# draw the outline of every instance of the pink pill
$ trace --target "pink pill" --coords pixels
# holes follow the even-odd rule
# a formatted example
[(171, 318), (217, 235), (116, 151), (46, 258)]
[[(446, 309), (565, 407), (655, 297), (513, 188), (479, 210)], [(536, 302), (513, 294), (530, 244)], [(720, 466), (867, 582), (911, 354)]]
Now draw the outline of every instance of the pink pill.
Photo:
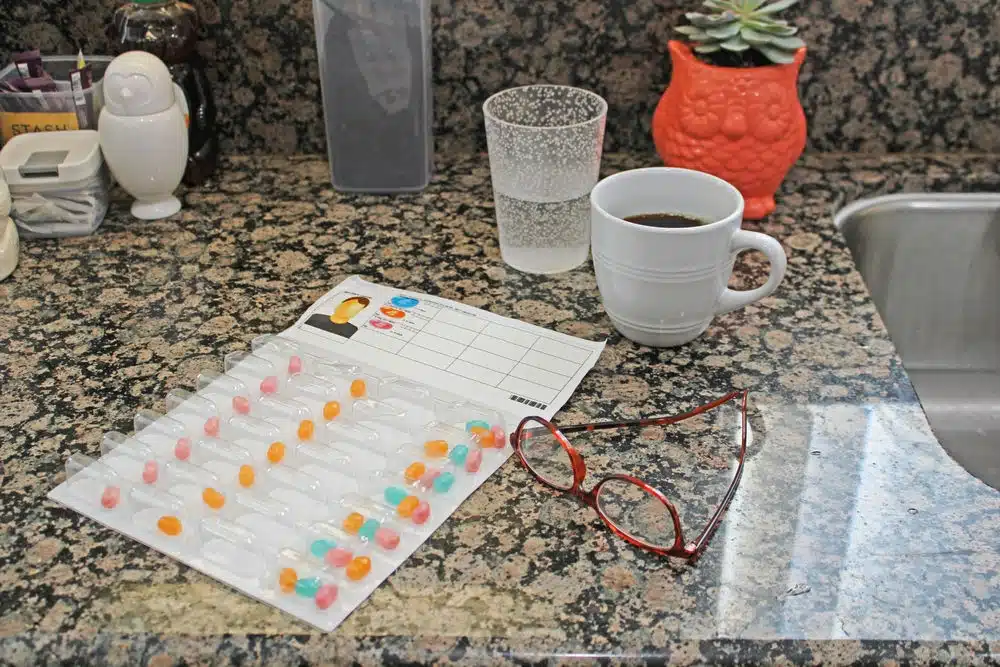
[(336, 601), (338, 594), (338, 590), (336, 586), (331, 584), (325, 584), (318, 589), (315, 598), (315, 603), (318, 609), (324, 610), (328, 608)]
[(107, 486), (104, 490), (101, 496), (101, 503), (104, 508), (109, 509), (113, 509), (119, 504), (120, 498), (120, 489), (115, 486)]
[(149, 461), (144, 464), (142, 475), (142, 479), (147, 484), (152, 484), (156, 482), (158, 477), (158, 464), (154, 461)]
[(428, 520), (430, 513), (430, 507), (428, 503), (424, 501), (421, 501), (414, 510), (410, 517), (413, 523), (419, 525), (423, 524)]
[(182, 437), (177, 440), (174, 450), (175, 457), (180, 460), (183, 461), (187, 460), (191, 454), (191, 441), (186, 437)]
[(288, 374), (293, 375), (300, 373), (303, 367), (302, 359), (298, 355), (294, 355), (290, 357), (288, 365)]
[(219, 433), (220, 425), (220, 421), (218, 417), (212, 417), (205, 421), (204, 430), (205, 434), (211, 437), (216, 437)]
[(261, 393), (266, 394), (272, 394), (278, 391), (278, 378), (275, 376), (268, 376), (261, 381), (260, 388)]
[(399, 535), (393, 530), (386, 528), (378, 528), (375, 534), (375, 539), (378, 545), (384, 549), (388, 550), (392, 550), (396, 548), (400, 541)]
[(468, 455), (465, 462), (465, 469), (467, 472), (474, 473), (479, 471), (483, 457), (482, 450), (478, 449), (473, 449)]
[(235, 412), (245, 415), (250, 412), (250, 403), (248, 398), (243, 396), (237, 396), (232, 399), (232, 405)]
[(330, 565), (334, 567), (344, 567), (352, 561), (353, 557), (353, 553), (349, 550), (341, 547), (337, 547), (327, 551), (323, 559)]
[(432, 488), (435, 479), (441, 475), (440, 469), (430, 468), (425, 473), (419, 480), (420, 485), (425, 488)]
[(505, 431), (500, 425), (495, 425), (490, 429), (494, 437), (494, 446), (502, 449), (506, 444), (506, 435)]

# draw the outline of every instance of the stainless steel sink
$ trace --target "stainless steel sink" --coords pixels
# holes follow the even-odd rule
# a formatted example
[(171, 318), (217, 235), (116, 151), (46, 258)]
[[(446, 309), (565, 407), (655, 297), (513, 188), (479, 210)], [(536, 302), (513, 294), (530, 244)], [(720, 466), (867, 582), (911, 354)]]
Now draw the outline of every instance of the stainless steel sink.
[(835, 217), (904, 364), (934, 432), (943, 447), (972, 474), (1000, 490), (1000, 195), (896, 195), (858, 201), (841, 210)]

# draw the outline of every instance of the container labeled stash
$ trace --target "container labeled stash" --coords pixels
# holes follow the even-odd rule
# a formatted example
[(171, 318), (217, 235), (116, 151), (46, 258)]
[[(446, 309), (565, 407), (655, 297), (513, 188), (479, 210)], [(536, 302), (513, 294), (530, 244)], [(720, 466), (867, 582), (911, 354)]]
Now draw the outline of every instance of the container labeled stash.
[(70, 131), (31, 133), (16, 136), (0, 150), (0, 170), (10, 189), (11, 201), (11, 215), (21, 234), (27, 238), (77, 236), (90, 234), (100, 226), (108, 209), (111, 178), (104, 162), (95, 129)]
[[(21, 134), (37, 132), (64, 131), (83, 129), (97, 129), (95, 122), (103, 105), (103, 73), (113, 58), (106, 56), (51, 56), (39, 58), (48, 85), (31, 91), (16, 90), (16, 85), (38, 78), (22, 74), (36, 74), (35, 61), (27, 62), (16, 61), (0, 71), (0, 134), (4, 143)], [(85, 64), (81, 68), (81, 59)]]

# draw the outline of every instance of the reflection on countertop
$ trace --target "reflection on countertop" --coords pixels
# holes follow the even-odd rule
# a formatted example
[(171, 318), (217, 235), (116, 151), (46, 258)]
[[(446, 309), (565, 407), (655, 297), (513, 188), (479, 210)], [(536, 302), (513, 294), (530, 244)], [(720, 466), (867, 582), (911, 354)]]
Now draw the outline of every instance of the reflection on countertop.
[[(450, 660), (469, 663), (564, 656), (655, 658), (676, 662), (822, 661), (828, 664), (897, 659), (1000, 663), (1000, 495), (955, 464), (935, 441), (890, 341), (831, 217), (834, 210), (856, 197), (894, 191), (997, 190), (1000, 158), (807, 156), (792, 173), (769, 220), (745, 225), (780, 238), (789, 254), (789, 275), (775, 296), (717, 319), (702, 338), (680, 349), (655, 351), (618, 337), (603, 312), (590, 265), (557, 277), (526, 276), (506, 267), (499, 258), (485, 155), (447, 159), (427, 192), (399, 197), (345, 196), (331, 191), (326, 162), (317, 158), (240, 158), (226, 162), (219, 181), (187, 194), (178, 219), (145, 224), (128, 218), (124, 200), (94, 238), (26, 243), (18, 271), (0, 286), (0, 460), (6, 468), (0, 503), (0, 663), (59, 661), (121, 664), (229, 661), (290, 662)], [(538, 487), (513, 460), (503, 467), (337, 631), (327, 636), (44, 499), (69, 452), (96, 453), (103, 430), (127, 430), (138, 407), (161, 409), (168, 389), (193, 385), (195, 374), (260, 333), (282, 329), (329, 287), (351, 273), (461, 301), (584, 338), (610, 338), (605, 354), (557, 419), (579, 421), (678, 412), (739, 385), (752, 388), (755, 439), (734, 504), (703, 558), (694, 567), (636, 551), (604, 530), (592, 511)], [(732, 286), (745, 288), (767, 272), (762, 258), (742, 258)], [(655, 164), (655, 159), (608, 155), (605, 172)]]

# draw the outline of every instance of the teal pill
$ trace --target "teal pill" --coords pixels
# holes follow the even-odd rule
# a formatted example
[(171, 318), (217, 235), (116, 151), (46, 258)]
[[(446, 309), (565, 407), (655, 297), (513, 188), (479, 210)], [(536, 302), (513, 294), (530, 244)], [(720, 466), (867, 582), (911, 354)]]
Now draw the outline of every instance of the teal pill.
[(295, 593), (300, 596), (309, 598), (315, 596), (321, 586), (321, 582), (318, 578), (312, 577), (313, 578), (299, 579), (295, 585)]
[(387, 502), (393, 506), (399, 505), (408, 494), (406, 490), (398, 487), (387, 487), (384, 492), (384, 497)]
[(455, 478), (453, 474), (449, 472), (444, 472), (434, 480), (433, 487), (436, 492), (443, 493), (449, 491), (455, 480)]
[(491, 429), (487, 422), (480, 420), (471, 420), (466, 423), (466, 430), (469, 431), (473, 428), (477, 426), (487, 430)]
[(374, 540), (376, 532), (379, 529), (380, 525), (378, 521), (373, 519), (367, 519), (358, 531), (358, 535), (370, 541)]
[(336, 547), (336, 543), (330, 540), (320, 539), (316, 539), (310, 546), (310, 551), (312, 555), (318, 558), (323, 558), (328, 551)]
[(456, 464), (463, 465), (469, 452), (467, 445), (456, 445), (449, 453), (450, 460)]

